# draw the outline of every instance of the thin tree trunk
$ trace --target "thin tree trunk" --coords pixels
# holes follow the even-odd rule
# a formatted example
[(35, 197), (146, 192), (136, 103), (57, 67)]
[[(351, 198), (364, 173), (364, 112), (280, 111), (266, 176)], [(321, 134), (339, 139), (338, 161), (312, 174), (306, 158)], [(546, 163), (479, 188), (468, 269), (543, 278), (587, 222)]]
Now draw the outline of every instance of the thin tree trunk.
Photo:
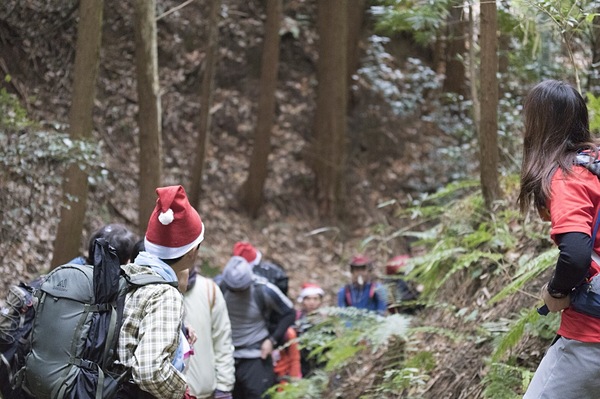
[(161, 185), (162, 169), (161, 104), (159, 94), (158, 65), (157, 54), (157, 36), (155, 0), (135, 0), (135, 34), (136, 56), (137, 89), (139, 109), (138, 114), (140, 156), (139, 163), (139, 193), (138, 206), (139, 214), (138, 223), (141, 233), (146, 230), (148, 220), (155, 205), (155, 189)]
[(246, 210), (252, 217), (256, 217), (262, 201), (263, 191), (268, 169), (268, 157), (271, 147), (270, 142), (275, 110), (275, 95), (277, 83), (277, 76), (279, 61), (279, 53), (280, 37), (279, 33), (282, 10), (282, 0), (267, 0), (267, 12), (264, 43), (262, 58), (260, 85), (260, 93), (258, 101), (258, 114), (254, 140), (254, 146), (250, 163), (248, 178), (242, 188), (242, 204)]
[[(76, 140), (90, 138), (93, 127), (93, 110), (96, 88), (101, 40), (103, 12), (103, 0), (81, 0), (79, 7), (79, 20), (77, 37), (72, 98), (72, 103), (69, 116), (70, 124), (69, 135)], [(88, 182), (86, 173), (80, 170), (78, 165), (73, 165), (67, 171), (63, 184), (63, 195), (65, 207), (61, 208), (61, 216), (54, 244), (54, 251), (51, 265), (52, 269), (67, 262), (80, 254), (80, 247), (88, 193)]]
[(497, 50), (498, 46), (497, 31), (497, 11), (495, 2), (481, 0), (481, 85), (481, 121), (479, 138), (480, 156), (480, 178), (484, 200), (488, 210), (492, 209), (493, 202), (501, 196), (498, 172), (498, 161), (499, 157), (497, 132), (498, 126), (498, 92), (499, 92), (497, 75), (498, 69), (498, 57)]
[[(588, 91), (595, 96), (600, 96), (600, 17), (596, 16), (593, 20), (593, 23), (591, 27), (591, 51), (592, 55), (588, 83)], [(600, 13), (600, 8), (595, 11)]]
[(348, 48), (347, 55), (347, 65), (348, 87), (349, 93), (348, 97), (349, 103), (353, 103), (352, 94), (352, 78), (359, 66), (360, 60), (360, 42), (366, 8), (366, 0), (353, 0), (348, 6), (347, 44)]
[(221, 7), (221, 0), (213, 0), (210, 7), (208, 26), (208, 40), (205, 61), (205, 65), (200, 96), (200, 122), (194, 164), (191, 177), (190, 201), (194, 206), (199, 206), (201, 194), (203, 174), (206, 155), (209, 142), (211, 123), (211, 118), (210, 111), (213, 97), (215, 69), (218, 57), (218, 33), (219, 11)]
[(465, 23), (463, 19), (463, 9), (455, 6), (451, 4), (449, 16), (447, 21), (446, 56), (446, 70), (443, 91), (454, 93), (464, 96), (467, 94), (466, 79), (464, 57), (466, 51), (466, 47), (465, 43), (466, 35)]
[(469, 7), (469, 38), (470, 42), (469, 49), (469, 65), (470, 85), (471, 97), (473, 104), (472, 119), (473, 117), (473, 125), (476, 131), (475, 133), (478, 134), (480, 123), (480, 105), (478, 93), (478, 83), (477, 79), (478, 73), (477, 60), (475, 48), (476, 43), (475, 24), (474, 11), (471, 5)]
[(315, 117), (315, 140), (312, 153), (314, 157), (313, 167), (316, 175), (317, 199), (321, 215), (329, 217), (338, 217), (341, 210), (341, 195), (343, 187), (343, 174), (345, 162), (346, 116), (347, 92), (347, 17), (347, 8), (349, 4), (347, 0), (318, 1), (319, 60), (317, 67), (318, 84)]

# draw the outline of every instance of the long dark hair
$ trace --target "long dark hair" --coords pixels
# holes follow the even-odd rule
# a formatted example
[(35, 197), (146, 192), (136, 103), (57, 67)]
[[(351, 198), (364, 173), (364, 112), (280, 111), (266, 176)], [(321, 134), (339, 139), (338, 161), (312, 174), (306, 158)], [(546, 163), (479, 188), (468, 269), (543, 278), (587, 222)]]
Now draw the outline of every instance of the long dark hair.
[(545, 80), (533, 87), (529, 92), (524, 101), (524, 139), (523, 156), (521, 172), (521, 185), (518, 201), (522, 213), (526, 213), (532, 201), (538, 210), (544, 208), (551, 192), (550, 186), (552, 177), (558, 168), (562, 169), (565, 174), (570, 174), (578, 150), (591, 150), (597, 153), (596, 146), (590, 132), (588, 113), (585, 101), (578, 91), (568, 83), (554, 80)]

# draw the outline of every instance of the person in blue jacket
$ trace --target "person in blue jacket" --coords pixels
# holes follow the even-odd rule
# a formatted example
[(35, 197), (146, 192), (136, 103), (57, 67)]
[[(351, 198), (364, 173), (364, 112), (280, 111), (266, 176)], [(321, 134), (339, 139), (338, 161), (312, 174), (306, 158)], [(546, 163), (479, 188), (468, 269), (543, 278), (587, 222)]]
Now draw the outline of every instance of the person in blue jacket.
[(368, 257), (359, 253), (353, 257), (350, 262), (350, 267), (352, 282), (341, 288), (338, 293), (338, 307), (354, 307), (376, 312), (381, 315), (386, 314), (387, 304), (387, 296), (384, 286), (373, 280), (373, 272), (374, 262)]

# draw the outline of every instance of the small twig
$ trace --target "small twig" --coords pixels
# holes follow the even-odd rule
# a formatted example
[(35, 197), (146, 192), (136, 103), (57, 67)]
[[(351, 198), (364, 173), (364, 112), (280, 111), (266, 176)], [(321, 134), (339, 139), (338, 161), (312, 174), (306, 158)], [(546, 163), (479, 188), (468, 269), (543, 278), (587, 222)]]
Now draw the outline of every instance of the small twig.
[(181, 9), (193, 2), (195, 0), (188, 0), (183, 3), (171, 9), (156, 17), (156, 21), (157, 21)]

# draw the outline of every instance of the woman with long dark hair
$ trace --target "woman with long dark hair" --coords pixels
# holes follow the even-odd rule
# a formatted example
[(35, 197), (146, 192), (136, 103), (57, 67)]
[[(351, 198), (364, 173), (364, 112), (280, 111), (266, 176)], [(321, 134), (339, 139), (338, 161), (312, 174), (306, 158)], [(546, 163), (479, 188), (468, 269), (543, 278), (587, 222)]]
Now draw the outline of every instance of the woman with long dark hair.
[(526, 214), (532, 205), (543, 219), (551, 222), (551, 237), (558, 247), (560, 252), (552, 277), (542, 289), (542, 297), (549, 312), (561, 312), (561, 320), (556, 339), (543, 358), (525, 394), (526, 399), (541, 398), (580, 399), (600, 397), (600, 319), (576, 311), (572, 308), (570, 295), (577, 286), (600, 271), (600, 266), (592, 260), (592, 251), (600, 252), (600, 239), (592, 240), (592, 233), (600, 205), (600, 180), (577, 160), (579, 155), (586, 154), (591, 163), (598, 157), (597, 144), (589, 130), (588, 112), (584, 99), (574, 87), (564, 82), (553, 80), (545, 80), (531, 89), (524, 102), (525, 125), (521, 185), (518, 201), (522, 213)]

